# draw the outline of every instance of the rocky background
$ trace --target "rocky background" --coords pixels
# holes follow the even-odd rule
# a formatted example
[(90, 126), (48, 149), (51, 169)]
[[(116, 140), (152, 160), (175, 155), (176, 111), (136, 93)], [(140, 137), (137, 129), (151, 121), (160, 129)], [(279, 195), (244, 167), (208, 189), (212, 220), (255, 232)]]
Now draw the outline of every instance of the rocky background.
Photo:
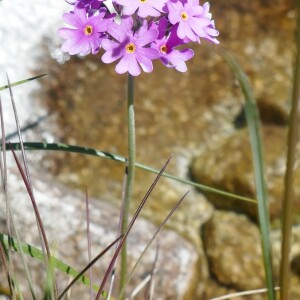
[[(171, 153), (175, 154), (168, 172), (184, 178), (191, 178), (200, 183), (248, 197), (255, 198), (251, 150), (243, 110), (243, 97), (237, 83), (219, 52), (220, 47), (204, 42), (199, 46), (194, 47), (195, 57), (188, 64), (189, 71), (183, 75), (156, 64), (153, 74), (144, 74), (136, 79), (137, 160), (159, 169)], [(163, 238), (162, 265), (172, 269), (163, 276), (173, 287), (182, 284), (179, 289), (164, 289), (164, 282), (158, 290), (156, 299), (208, 299), (233, 292), (260, 288), (264, 287), (259, 231), (256, 222), (256, 205), (193, 190), (169, 223), (168, 238)], [(274, 256), (274, 269), (277, 281), (280, 252), (280, 216), (282, 204), (283, 178), (285, 170), (286, 138), (290, 96), (294, 45), (295, 11), (290, 7), (272, 4), (260, 0), (246, 1), (211, 1), (211, 9), (219, 31), (221, 44), (237, 57), (250, 79), (259, 108), (262, 124), (272, 226), (272, 241)], [(47, 111), (49, 117), (28, 134), (28, 138), (41, 138), (97, 148), (126, 156), (125, 95), (126, 77), (115, 74), (113, 65), (103, 65), (98, 57), (70, 58), (59, 54), (50, 56), (55, 45), (45, 37), (41, 46), (45, 54), (38, 59), (41, 67), (35, 68), (37, 73), (47, 71), (48, 75), (42, 82), (42, 87), (32, 95), (35, 105)], [(69, 154), (43, 154), (38, 160), (31, 156), (31, 162), (38, 171), (36, 181), (43, 172), (52, 173), (59, 184), (50, 177), (48, 186), (58, 185), (58, 196), (53, 196), (47, 187), (36, 184), (39, 191), (58, 198), (60, 215), (74, 215), (73, 221), (79, 218), (74, 212), (82, 211), (82, 196), (59, 186), (62, 183), (73, 189), (83, 190), (86, 185), (91, 195), (102, 201), (92, 200), (96, 226), (95, 235), (100, 231), (102, 217), (96, 215), (101, 211), (109, 212), (112, 206), (111, 216), (118, 210), (124, 167), (115, 162)], [(143, 211), (143, 217), (149, 220), (148, 227), (159, 223), (189, 187), (170, 180), (162, 179)], [(295, 167), (295, 221), (291, 262), (292, 276), (292, 299), (299, 299), (300, 253), (300, 229), (298, 225), (300, 197), (300, 168), (297, 160)], [(64, 227), (65, 233), (59, 241), (72, 241), (71, 247), (74, 251), (64, 250), (61, 255), (72, 263), (79, 263), (77, 250), (84, 237), (84, 228), (79, 233), (72, 222), (68, 225), (59, 225), (50, 235), (56, 235)], [(143, 171), (137, 171), (133, 211), (155, 177)], [(133, 239), (133, 245), (142, 244), (144, 227), (138, 226), (141, 230)], [(235, 299), (265, 299), (262, 294)], [(45, 219), (50, 208), (58, 209), (53, 203), (44, 210)], [(184, 251), (184, 255), (176, 256), (177, 251)], [(141, 273), (146, 272), (150, 262)]]

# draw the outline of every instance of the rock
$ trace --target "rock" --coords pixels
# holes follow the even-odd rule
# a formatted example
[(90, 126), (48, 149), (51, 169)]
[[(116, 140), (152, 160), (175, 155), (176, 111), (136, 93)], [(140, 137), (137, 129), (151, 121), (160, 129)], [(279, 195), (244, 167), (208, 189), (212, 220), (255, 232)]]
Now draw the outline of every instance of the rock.
[[(237, 291), (244, 291), (254, 289), (259, 289), (265, 287), (263, 263), (261, 253), (260, 234), (257, 225), (252, 222), (244, 215), (239, 215), (232, 212), (222, 211), (216, 210), (213, 216), (202, 228), (202, 237), (204, 246), (208, 261), (210, 272), (215, 281), (210, 281), (208, 288), (209, 297), (214, 297), (223, 295)], [(300, 226), (294, 226), (292, 230), (291, 265), (293, 272), (291, 279), (291, 299), (299, 299), (300, 292), (299, 285), (300, 280), (298, 263), (300, 252), (299, 242), (300, 240)], [(270, 237), (271, 241), (273, 258), (273, 267), (276, 285), (278, 285), (281, 251), (281, 234), (280, 230), (273, 230)], [(246, 299), (265, 299), (264, 295), (256, 295)], [(215, 290), (210, 289), (211, 286), (215, 286)]]
[[(238, 131), (230, 137), (221, 141), (217, 144), (213, 145), (212, 149), (208, 149), (196, 156), (191, 165), (191, 176), (197, 182), (227, 191), (236, 194), (256, 199), (251, 148), (249, 140), (249, 134), (247, 129), (243, 129)], [(286, 128), (275, 126), (263, 126), (262, 130), (265, 153), (266, 176), (268, 188), (270, 207), (270, 215), (272, 220), (276, 220), (280, 216), (283, 193), (283, 185), (285, 169)], [(231, 210), (245, 213), (252, 218), (256, 218), (257, 214), (256, 205), (249, 203), (219, 196), (211, 193), (206, 193), (208, 199), (218, 208)], [(300, 203), (300, 191), (298, 187), (300, 182), (300, 176), (299, 159), (295, 164), (295, 213), (299, 215)]]
[(280, 86), (274, 82), (268, 89), (263, 90), (257, 100), (257, 104), (259, 111), (262, 123), (268, 124), (281, 125), (286, 125), (288, 120), (289, 112), (289, 102), (290, 86), (287, 84)]
[[(46, 174), (42, 174), (35, 168), (31, 172), (35, 196), (50, 245), (54, 254), (63, 261), (78, 270), (82, 269), (87, 263), (86, 223), (85, 218), (85, 198), (83, 194), (68, 190), (48, 178)], [(198, 274), (198, 254), (194, 246), (174, 232), (169, 230), (164, 230), (161, 234), (159, 256), (157, 264), (159, 268), (156, 281), (155, 299), (185, 299), (185, 294), (189, 293), (193, 297), (196, 289), (195, 274)], [(22, 241), (38, 246), (39, 242), (37, 229), (31, 203), (17, 169), (14, 167), (9, 169), (9, 198), (12, 204), (15, 222)], [(90, 210), (92, 246), (92, 256), (95, 256), (116, 238), (117, 226), (119, 215), (118, 208), (108, 203), (90, 198)], [(128, 240), (129, 265), (130, 270), (156, 229), (154, 225), (139, 217)], [(135, 274), (127, 291), (131, 290), (148, 275), (151, 270), (156, 250), (155, 242), (143, 259)], [(28, 258), (30, 272), (38, 286), (37, 290), (41, 293), (41, 284), (45, 276), (44, 265)], [(95, 283), (99, 283), (112, 256), (112, 251), (102, 258), (99, 264), (93, 268), (93, 275)], [(90, 289), (78, 283), (72, 290), (73, 299), (86, 299)], [(17, 262), (15, 269), (20, 284), (25, 293), (25, 299), (29, 299), (28, 288), (24, 279), (21, 265)], [(57, 273), (57, 283), (60, 291), (66, 286), (69, 280), (68, 275)], [(0, 232), (6, 232), (5, 223), (5, 213), (2, 213), (0, 222), (1, 226)], [(1, 285), (6, 284), (5, 273), (1, 270)], [(1, 201), (1, 211), (5, 211), (4, 201)]]
[(203, 227), (203, 242), (207, 256), (211, 274), (223, 285), (233, 287), (239, 290), (249, 290), (264, 287), (264, 274), (261, 256), (261, 250), (259, 234), (257, 226), (249, 221), (246, 216), (236, 214), (231, 212), (215, 211), (213, 217)]

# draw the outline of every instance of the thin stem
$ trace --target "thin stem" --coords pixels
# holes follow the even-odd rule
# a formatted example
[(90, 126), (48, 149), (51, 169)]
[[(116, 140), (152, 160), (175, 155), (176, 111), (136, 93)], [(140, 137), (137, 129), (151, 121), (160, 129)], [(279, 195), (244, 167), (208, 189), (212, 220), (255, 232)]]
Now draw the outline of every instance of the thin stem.
[[(128, 137), (128, 171), (126, 183), (125, 197), (124, 202), (124, 206), (122, 220), (122, 234), (125, 234), (128, 226), (128, 221), (130, 209), (130, 203), (131, 201), (134, 182), (135, 170), (135, 153), (136, 149), (135, 142), (135, 127), (134, 104), (134, 77), (130, 74), (128, 75), (127, 105), (127, 115)], [(120, 290), (126, 282), (127, 274), (127, 250), (126, 241), (125, 241), (122, 249), (121, 258), (120, 284)]]
[(295, 64), (292, 97), (292, 104), (290, 116), (288, 139), (288, 150), (284, 186), (285, 186), (283, 207), (282, 220), (282, 254), (280, 270), (280, 284), (281, 288), (280, 293), (280, 299), (290, 299), (290, 258), (291, 236), (291, 232), (293, 217), (293, 204), (294, 198), (293, 179), (294, 175), (293, 172), (296, 152), (296, 148), (298, 133), (299, 110), (300, 88), (300, 4), (297, 0), (297, 24), (296, 41), (297, 47)]

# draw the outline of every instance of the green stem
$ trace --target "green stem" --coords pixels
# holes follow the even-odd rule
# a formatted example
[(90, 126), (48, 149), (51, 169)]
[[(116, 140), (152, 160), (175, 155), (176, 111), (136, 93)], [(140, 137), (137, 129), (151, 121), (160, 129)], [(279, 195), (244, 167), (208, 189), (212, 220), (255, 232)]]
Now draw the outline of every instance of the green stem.
[(293, 217), (293, 204), (294, 198), (293, 179), (294, 175), (293, 172), (296, 152), (296, 148), (298, 133), (299, 112), (300, 86), (300, 4), (297, 0), (297, 14), (298, 12), (297, 21), (296, 44), (297, 45), (293, 85), (292, 100), (292, 104), (290, 116), (288, 139), (288, 148), (285, 179), (284, 183), (285, 188), (284, 195), (282, 219), (282, 254), (280, 270), (280, 284), (281, 288), (280, 293), (280, 299), (290, 299), (290, 258), (291, 236), (291, 232)]
[[(130, 203), (131, 201), (134, 182), (135, 168), (135, 127), (134, 104), (134, 77), (129, 74), (128, 77), (127, 103), (127, 115), (128, 137), (128, 161), (125, 195), (123, 209), (122, 223), (121, 227), (122, 233), (124, 235), (128, 226), (128, 221), (130, 209)], [(127, 279), (127, 251), (126, 240), (121, 253), (121, 260), (120, 283), (120, 289), (122, 289)]]

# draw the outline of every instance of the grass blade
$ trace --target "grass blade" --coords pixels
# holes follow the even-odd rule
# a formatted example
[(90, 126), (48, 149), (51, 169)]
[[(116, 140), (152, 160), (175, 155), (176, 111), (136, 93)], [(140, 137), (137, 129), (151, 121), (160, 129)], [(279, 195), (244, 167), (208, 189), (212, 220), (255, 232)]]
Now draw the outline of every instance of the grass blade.
[[(1, 130), (2, 142), (1, 140), (2, 146), (2, 150), (0, 154), (0, 165), (2, 185), (6, 204), (6, 222), (8, 234), (11, 235), (12, 231), (11, 220), (12, 222), (11, 215), (10, 204), (7, 193), (7, 172), (6, 155), (5, 136), (4, 117), (2, 105), (2, 100), (0, 95), (0, 118)], [(1, 257), (3, 264), (7, 277), (11, 296), (14, 297), (15, 291), (13, 287), (13, 281), (12, 277), (13, 271), (13, 266), (10, 258), (11, 256), (11, 250), (7, 251), (7, 256), (4, 255), (4, 250), (1, 245), (0, 254), (1, 252)]]
[(120, 240), (123, 236), (121, 236), (118, 238), (109, 245), (100, 253), (92, 260), (89, 263), (83, 270), (78, 273), (78, 274), (63, 291), (58, 298), (58, 300), (61, 300), (64, 296), (75, 283), (80, 279), (81, 279), (85, 272), (91, 268), (108, 250)]
[(42, 248), (44, 247), (46, 248), (47, 256), (51, 257), (50, 250), (45, 232), (35, 199), (32, 186), (27, 160), (23, 144), (23, 138), (22, 138), (19, 120), (13, 94), (10, 82), (8, 76), (7, 77), (9, 90), (15, 118), (20, 146), (21, 151), (24, 165), (24, 171), (11, 146), (10, 147), (18, 167), (21, 175), (25, 184), (33, 206), (36, 218), (41, 240)]
[[(86, 187), (85, 199), (86, 205), (86, 214), (87, 232), (87, 236), (88, 254), (88, 262), (90, 263), (92, 259), (91, 241), (90, 224), (90, 217), (89, 202), (88, 191)], [(91, 269), (89, 269), (89, 275), (91, 283), (90, 286), (90, 290), (91, 300), (93, 299), (93, 291), (92, 286), (93, 282)]]
[(269, 207), (266, 182), (265, 181), (264, 162), (262, 141), (260, 131), (260, 123), (258, 111), (249, 81), (247, 76), (232, 55), (224, 50), (222, 54), (238, 80), (245, 98), (245, 112), (249, 130), (254, 167), (257, 198), (259, 223), (262, 240), (262, 249), (266, 280), (266, 284), (268, 289), (268, 300), (274, 300), (275, 298), (273, 276), (271, 255), (270, 232)]
[[(259, 289), (247, 291), (238, 292), (214, 298), (209, 299), (212, 300), (229, 300), (235, 298), (239, 298), (240, 300), (240, 297), (254, 295), (265, 293), (269, 292), (268, 291), (268, 289), (264, 288), (260, 289)], [(277, 291), (281, 289), (279, 287), (275, 287), (274, 290)]]
[[(126, 189), (127, 178), (128, 170), (128, 165), (126, 162), (124, 173), (122, 188), (122, 194), (121, 200), (122, 198), (119, 216), (118, 235), (118, 236), (121, 234), (122, 230), (122, 218), (124, 214), (125, 197)], [(113, 265), (111, 275), (111, 279), (108, 291), (107, 300), (110, 300), (113, 291), (113, 287), (115, 283), (116, 275), (116, 269), (115, 265)], [(116, 246), (116, 250), (118, 247), (118, 243)]]
[(114, 266), (116, 260), (128, 235), (132, 228), (134, 224), (142, 209), (154, 188), (165, 170), (170, 161), (171, 157), (170, 157), (165, 164), (155, 179), (144, 197), (136, 211), (130, 223), (129, 224), (127, 229), (115, 252), (115, 253), (109, 265), (102, 281), (98, 292), (96, 296), (95, 300), (99, 300), (104, 288), (104, 286), (108, 278), (108, 277), (112, 270)]
[(156, 231), (141, 254), (131, 271), (129, 275), (126, 283), (122, 289), (118, 298), (118, 300), (122, 299), (123, 296), (125, 292), (126, 286), (127, 286), (137, 267), (145, 254), (153, 242), (161, 231), (165, 225), (175, 212), (178, 208), (182, 202), (186, 197), (188, 195), (189, 191), (188, 192), (184, 194), (181, 198), (172, 209), (164, 220), (157, 229)]
[(154, 293), (155, 287), (155, 281), (154, 277), (156, 273), (157, 269), (157, 265), (159, 253), (159, 240), (156, 249), (155, 257), (153, 263), (151, 272), (150, 276), (150, 280), (148, 285), (147, 298), (146, 300), (153, 300)]
[[(2, 233), (0, 233), (0, 242), (6, 254), (9, 248), (16, 252), (22, 252), (26, 255), (31, 257), (39, 261), (44, 261), (45, 258), (43, 252), (39, 249), (31, 245), (20, 242), (19, 244), (17, 240)], [(76, 277), (79, 273), (75, 269), (58, 259), (51, 255), (51, 262), (56, 269), (72, 277)], [(78, 279), (84, 284), (88, 286), (90, 285), (90, 281), (88, 277), (81, 275)], [(100, 287), (96, 285), (93, 285), (93, 289), (97, 291)]]
[[(46, 235), (42, 221), (35, 199), (30, 176), (29, 169), (25, 152), (23, 144), (23, 139), (21, 133), (21, 129), (20, 125), (16, 106), (13, 94), (12, 89), (8, 75), (7, 74), (8, 87), (14, 114), (20, 146), (23, 160), (24, 167), (25, 173), (23, 170), (15, 154), (13, 149), (11, 149), (19, 170), (24, 182), (31, 200), (35, 215), (37, 223), (40, 238), (43, 251), (46, 251), (48, 260), (45, 259), (45, 264), (47, 272), (47, 280), (48, 282), (50, 278), (48, 275), (51, 275), (50, 268), (50, 259), (51, 255), (50, 253), (50, 249)], [(54, 298), (57, 299), (57, 293), (56, 284), (54, 278), (52, 278), (53, 284), (53, 290)]]
[(20, 85), (26, 83), (30, 81), (35, 80), (44, 76), (48, 74), (42, 74), (40, 75), (26, 79), (19, 81), (0, 87), (0, 91), (7, 89), (10, 87), (12, 87)]
[(294, 189), (293, 185), (294, 179), (294, 166), (296, 151), (296, 147), (298, 136), (299, 109), (300, 93), (300, 2), (296, 0), (297, 6), (297, 18), (296, 41), (296, 59), (295, 57), (292, 97), (292, 103), (289, 122), (289, 126), (287, 151), (286, 174), (285, 172), (284, 187), (283, 209), (282, 218), (282, 241), (280, 273), (280, 284), (281, 288), (280, 293), (280, 299), (290, 299), (290, 259), (291, 237), (291, 233), (293, 218), (293, 213)]
[[(7, 221), (7, 227), (9, 235), (12, 236), (13, 230), (17, 238), (16, 239), (19, 244), (20, 242), (19, 234), (15, 225), (14, 217), (13, 216), (11, 204), (10, 200), (8, 196), (7, 176), (6, 153), (5, 133), (4, 124), (4, 116), (1, 102), (1, 127), (2, 143), (2, 147), (3, 161), (1, 161), (1, 175), (3, 176), (2, 181), (3, 188), (6, 205)], [(24, 269), (26, 278), (28, 283), (32, 298), (36, 299), (35, 291), (33, 285), (32, 281), (27, 264), (25, 259), (24, 252), (20, 251), (21, 262), (22, 262)], [(11, 100), (13, 103), (13, 96), (12, 91), (10, 85), (9, 79), (7, 78), (8, 82), (8, 86), (10, 93)], [(20, 297), (22, 297), (21, 293), (18, 290), (17, 283), (14, 279), (15, 289)], [(13, 269), (13, 264), (11, 264), (12, 269), (11, 276), (14, 276)], [(7, 257), (11, 256), (10, 255), (10, 248), (7, 253)], [(12, 262), (12, 260), (9, 261)]]
[[(111, 160), (125, 164), (126, 162), (126, 158), (117, 154), (107, 152), (91, 148), (65, 144), (61, 143), (53, 143), (31, 142), (24, 142), (24, 150), (58, 151), (73, 153), (79, 153), (87, 155), (95, 156)], [(206, 192), (218, 194), (227, 197), (238, 200), (249, 202), (255, 204), (258, 202), (253, 199), (237, 195), (221, 190), (217, 189), (204, 185), (188, 180), (180, 178), (171, 174), (164, 172), (162, 176), (197, 188)], [(140, 163), (135, 163), (135, 167), (151, 173), (158, 174), (160, 171), (154, 168), (145, 165)], [(10, 143), (15, 151), (20, 150), (20, 143)]]

